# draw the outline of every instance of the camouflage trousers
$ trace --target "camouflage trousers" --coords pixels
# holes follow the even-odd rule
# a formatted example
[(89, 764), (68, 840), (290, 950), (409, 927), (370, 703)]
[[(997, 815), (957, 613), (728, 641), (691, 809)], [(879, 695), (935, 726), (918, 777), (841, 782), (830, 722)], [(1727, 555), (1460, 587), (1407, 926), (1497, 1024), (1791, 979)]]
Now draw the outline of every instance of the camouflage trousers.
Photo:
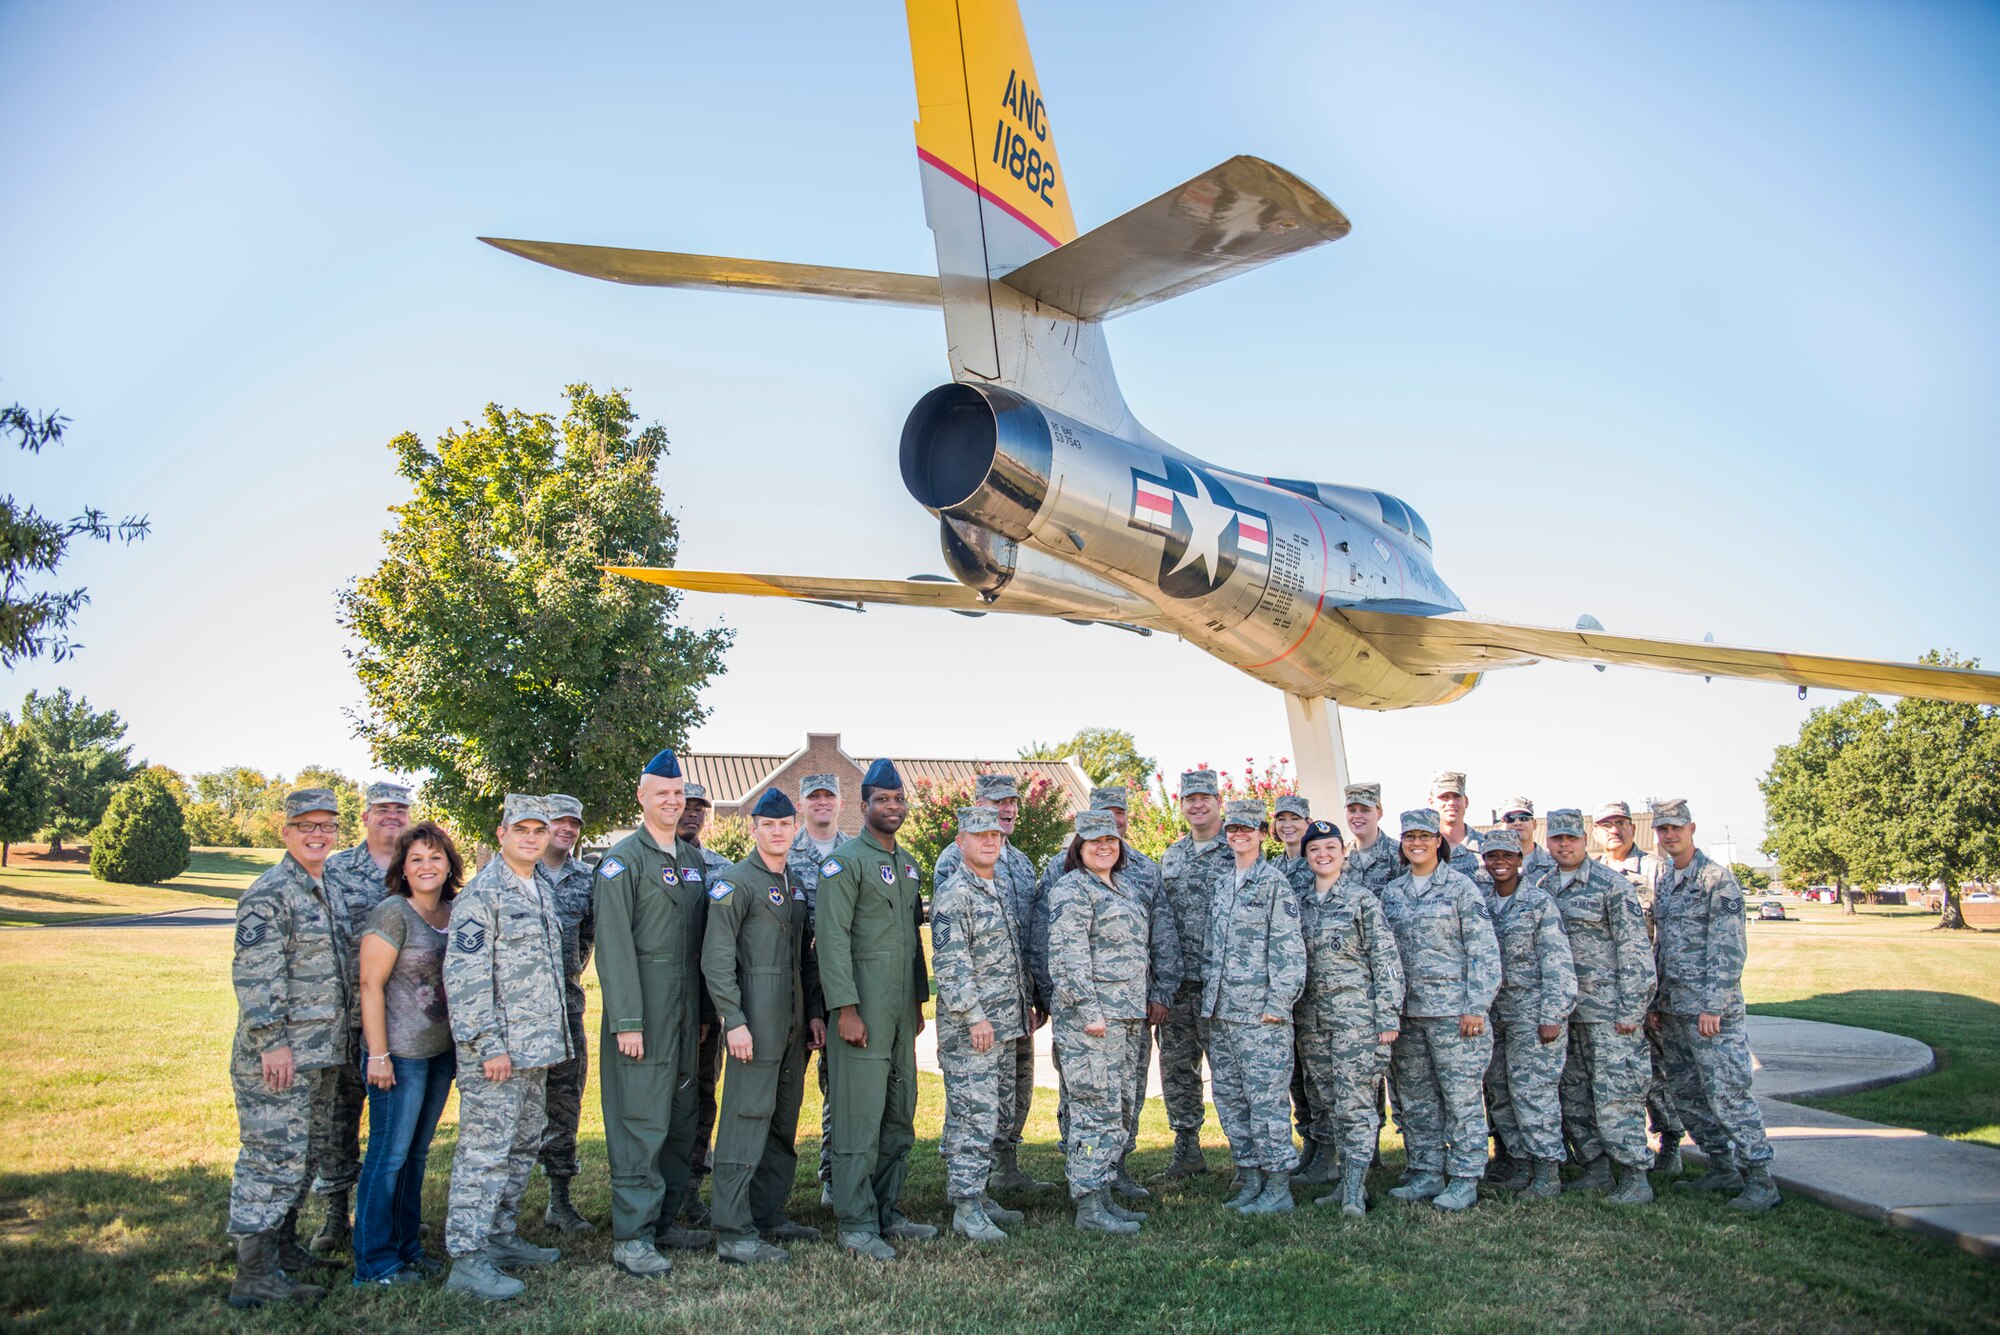
[[(310, 1167), (315, 1176), (312, 1190), (319, 1195), (351, 1191), (358, 1181), (361, 1157), (359, 1128), (366, 1101), (366, 1084), (357, 1060), (352, 1063), (339, 1063), (328, 1069), (325, 1095), (315, 1107), (311, 1136)], [(357, 1054), (366, 1050), (358, 1027), (352, 1033), (348, 1050)]]
[(1493, 1054), (1484, 1076), (1491, 1128), (1506, 1154), (1516, 1159), (1535, 1159), (1559, 1162), (1565, 1157), (1559, 1087), (1566, 1060), (1566, 1044), (1562, 1036), (1548, 1043), (1541, 1042), (1534, 1022), (1502, 1020), (1495, 1016), (1489, 1023), (1494, 1035)]
[(1060, 1060), (1068, 1125), (1065, 1135), (1066, 1173), (1072, 1196), (1079, 1198), (1112, 1185), (1127, 1148), (1126, 1110), (1134, 1095), (1130, 1087), (1133, 1073), (1132, 1055), (1143, 1020), (1107, 1020), (1107, 1032), (1101, 1038), (1084, 1033), (1085, 1018), (1081, 1014), (1058, 1012), (1052, 1023), (1055, 1048)]
[(460, 1098), (458, 1130), (449, 1191), (444, 1245), (453, 1258), (482, 1251), (490, 1237), (513, 1235), (523, 1195), (539, 1152), (546, 1115), (547, 1068), (514, 1071), (506, 1081), (489, 1081), (478, 1057), (461, 1048), (457, 1071)]
[(1377, 1083), (1389, 1061), (1390, 1048), (1379, 1043), (1371, 1006), (1365, 1006), (1366, 1013), (1350, 1017), (1319, 1014), (1304, 1006), (1297, 1013), (1296, 1037), (1299, 1067), (1306, 1075), (1314, 1117), (1306, 1133), (1327, 1151), (1337, 1148), (1343, 1159), (1364, 1164), (1371, 1161), (1378, 1145), (1381, 1121), (1377, 1101)]
[(1293, 1061), (1293, 1026), (1289, 1018), (1282, 1024), (1211, 1019), (1208, 1026), (1214, 1097), (1219, 1121), (1230, 1145), (1232, 1160), (1240, 1167), (1287, 1174), (1297, 1167), (1297, 1153), (1292, 1137), (1289, 1090)]
[(1647, 1087), (1646, 1103), (1650, 1127), (1658, 1137), (1662, 1148), (1678, 1147), (1686, 1133), (1685, 1124), (1675, 1105), (1666, 1066), (1662, 1032), (1646, 1029), (1646, 1034), (1651, 1062), (1651, 1078)]
[(546, 1124), (539, 1151), (539, 1160), (545, 1176), (551, 1179), (571, 1179), (578, 1173), (577, 1134), (581, 1112), (581, 1101), (588, 1075), (588, 1051), (583, 1012), (571, 1011), (567, 1015), (573, 1059), (547, 1067), (546, 1090)]
[(1774, 1160), (1760, 1109), (1750, 1091), (1752, 1069), (1743, 1014), (1724, 1015), (1719, 1034), (1712, 1038), (1701, 1037), (1696, 1016), (1662, 1015), (1661, 1031), (1675, 1101), (1697, 1143), (1712, 1159), (1721, 1154), (1731, 1154), (1740, 1168), (1769, 1165)]
[(1646, 1136), (1644, 1098), (1650, 1071), (1647, 1044), (1642, 1033), (1620, 1034), (1612, 1023), (1571, 1021), (1566, 1059), (1559, 1086), (1564, 1133), (1579, 1162), (1588, 1163), (1606, 1153), (1619, 1164), (1643, 1170), (1651, 1169), (1652, 1153)]
[(1015, 1093), (1017, 1054), (1024, 1040), (996, 1041), (986, 1053), (974, 1052), (968, 1027), (949, 1020), (939, 1020), (936, 1037), (938, 1059), (944, 1083), (945, 1108), (938, 1150), (945, 1162), (949, 1195), (954, 1198), (977, 1197), (984, 1193), (1000, 1147), (1007, 1145)]
[(311, 1180), (309, 1162), (311, 1131), (318, 1105), (325, 1102), (335, 1068), (297, 1072), (289, 1089), (274, 1093), (263, 1082), (261, 1054), (238, 1050), (232, 1053), (231, 1078), (239, 1125), (240, 1148), (231, 1182), (228, 1232), (243, 1237), (277, 1229), (286, 1215), (304, 1201)]
[(709, 1024), (707, 1037), (699, 1042), (696, 1072), (697, 1113), (695, 1138), (690, 1157), (690, 1195), (698, 1191), (700, 1180), (708, 1175), (718, 1108), (717, 1091), (723, 1065), (723, 1030), (718, 1020)]
[(1032, 1031), (1014, 1041), (1014, 1066), (1006, 1082), (1000, 1120), (994, 1142), (994, 1151), (999, 1152), (1021, 1145), (1033, 1098), (1035, 1057)]
[(1162, 1092), (1170, 1126), (1175, 1132), (1200, 1131), (1204, 1118), (1203, 1060), (1209, 1044), (1209, 1020), (1198, 1017), (1203, 989), (1201, 980), (1182, 981), (1166, 1020), (1159, 1027), (1158, 1042)]
[(1126, 1131), (1126, 1155), (1137, 1149), (1139, 1122), (1145, 1103), (1149, 1067), (1154, 1049), (1154, 1029), (1150, 1024), (1139, 1023), (1128, 1044), (1129, 1064), (1128, 1087), (1131, 1096), (1127, 1099), (1124, 1120)]
[(1408, 1167), (1412, 1173), (1445, 1174), (1454, 1178), (1478, 1178), (1485, 1169), (1489, 1129), (1481, 1086), (1494, 1046), (1490, 1027), (1473, 1039), (1460, 1034), (1460, 1017), (1406, 1017), (1392, 1050), (1391, 1069), (1399, 1123), (1405, 1140)]

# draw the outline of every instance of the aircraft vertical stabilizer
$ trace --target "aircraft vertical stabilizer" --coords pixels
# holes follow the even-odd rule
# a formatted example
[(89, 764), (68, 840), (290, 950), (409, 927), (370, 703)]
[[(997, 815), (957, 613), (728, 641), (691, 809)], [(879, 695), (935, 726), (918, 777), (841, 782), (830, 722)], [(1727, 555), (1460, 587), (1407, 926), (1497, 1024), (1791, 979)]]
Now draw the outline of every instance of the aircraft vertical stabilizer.
[(1100, 327), (998, 282), (1009, 273), (1074, 240), (1077, 233), (1043, 91), (1037, 78), (1015, 0), (906, 0), (919, 114), (915, 134), (927, 221), (934, 233), (953, 378), (1010, 387), (1099, 429), (1120, 433), (1135, 429), (1118, 388)]

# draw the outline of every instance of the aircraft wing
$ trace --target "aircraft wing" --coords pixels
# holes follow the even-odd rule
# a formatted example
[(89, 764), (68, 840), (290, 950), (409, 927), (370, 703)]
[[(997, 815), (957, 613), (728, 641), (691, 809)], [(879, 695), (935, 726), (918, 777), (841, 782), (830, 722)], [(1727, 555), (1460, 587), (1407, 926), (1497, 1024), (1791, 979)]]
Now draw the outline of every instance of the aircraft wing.
[(941, 304), (939, 282), (934, 276), (702, 255), (485, 237), (479, 240), (514, 255), (580, 275), (633, 285), (748, 291), (937, 309)]
[(1791, 653), (1718, 644), (1633, 637), (1586, 629), (1556, 629), (1485, 620), (1459, 613), (1429, 616), (1345, 607), (1336, 612), (1401, 668), (1415, 672), (1446, 673), (1477, 672), (1544, 659), (1644, 667), (1693, 675), (1732, 677), (1830, 689), (2000, 705), (2000, 673), (1920, 664)]

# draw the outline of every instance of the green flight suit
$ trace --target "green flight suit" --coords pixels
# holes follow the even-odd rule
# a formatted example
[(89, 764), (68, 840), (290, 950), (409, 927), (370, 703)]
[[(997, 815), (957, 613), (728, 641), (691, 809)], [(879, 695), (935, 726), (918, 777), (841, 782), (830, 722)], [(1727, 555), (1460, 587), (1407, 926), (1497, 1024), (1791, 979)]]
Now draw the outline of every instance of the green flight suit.
[[(897, 848), (884, 849), (866, 830), (838, 847), (820, 869), (816, 909), (817, 950), (823, 999), (829, 1015), (830, 1090), (834, 1105), (832, 1125), (832, 1194), (841, 1232), (878, 1234), (894, 1220), (914, 1136), (917, 1073), (914, 1045), (930, 983), (918, 932), (923, 912), (915, 858)], [(867, 1031), (865, 1049), (838, 1038), (838, 1011), (855, 1005)]]
[[(745, 860), (710, 872), (708, 921), (702, 956), (703, 971), (725, 1043), (725, 1077), (717, 1125), (711, 1209), (714, 1230), (720, 1242), (751, 1239), (783, 1222), (797, 1163), (795, 1139), (807, 1058), (808, 1019), (819, 1017), (818, 974), (809, 935), (809, 909), (804, 888), (793, 885), (783, 865), (773, 873), (754, 850)], [(740, 1025), (751, 1030), (752, 1060), (744, 1063), (726, 1052), (726, 1035)]]
[[(700, 963), (708, 906), (706, 864), (698, 847), (676, 839), (664, 848), (644, 825), (612, 848), (599, 863), (595, 895), (596, 961), (603, 1002), (600, 1084), (611, 1181), (614, 1237), (621, 1241), (652, 1237), (673, 1223), (687, 1194), (697, 1118), (695, 1078), (700, 1025), (708, 1019)], [(634, 1060), (618, 1050), (616, 1035), (630, 1032), (643, 1035), (643, 1057)]]

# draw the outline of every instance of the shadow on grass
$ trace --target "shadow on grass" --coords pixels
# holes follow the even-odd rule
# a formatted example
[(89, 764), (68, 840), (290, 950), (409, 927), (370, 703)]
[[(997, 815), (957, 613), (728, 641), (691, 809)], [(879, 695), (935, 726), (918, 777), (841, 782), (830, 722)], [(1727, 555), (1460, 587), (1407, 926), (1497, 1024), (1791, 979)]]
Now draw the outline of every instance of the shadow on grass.
[(1757, 1014), (1822, 1021), (1885, 1031), (1914, 1038), (1929, 1045), (1937, 1055), (1938, 1069), (1930, 1075), (1858, 1094), (1800, 1102), (1857, 1117), (1929, 1131), (1938, 1135), (1988, 1139), (2000, 1124), (2000, 1003), (1964, 994), (1924, 990), (1860, 989), (1750, 1007)]
[(276, 851), (249, 850), (205, 849), (192, 851), (186, 875), (246, 875), (254, 879), (275, 864)]

